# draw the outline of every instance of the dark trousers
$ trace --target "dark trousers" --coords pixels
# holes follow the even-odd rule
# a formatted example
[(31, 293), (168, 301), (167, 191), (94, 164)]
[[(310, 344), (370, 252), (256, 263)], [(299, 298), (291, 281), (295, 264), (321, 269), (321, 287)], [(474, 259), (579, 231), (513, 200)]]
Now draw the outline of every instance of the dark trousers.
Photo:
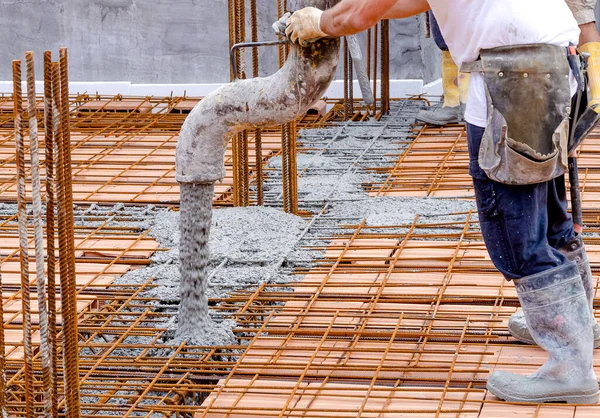
[(432, 12), (430, 10), (429, 14), (430, 18), (430, 25), (431, 35), (439, 49), (443, 51), (448, 51), (449, 49), (444, 38), (443, 37), (436, 19)]
[(516, 279), (538, 273), (568, 263), (567, 259), (558, 250), (575, 236), (572, 219), (567, 210), (568, 205), (564, 175), (546, 183), (532, 185), (516, 186), (502, 184), (489, 179), (483, 170), (479, 167), (478, 156), (484, 129), (467, 123), (467, 134), (470, 159), (469, 170), (473, 180), (481, 228), (485, 243), (494, 265), (508, 280)]

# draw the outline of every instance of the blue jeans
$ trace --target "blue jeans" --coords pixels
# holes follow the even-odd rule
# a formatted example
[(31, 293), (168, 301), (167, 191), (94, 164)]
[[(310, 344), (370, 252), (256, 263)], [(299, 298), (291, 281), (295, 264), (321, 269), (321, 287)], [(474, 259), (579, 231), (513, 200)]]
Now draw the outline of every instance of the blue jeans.
[(557, 250), (575, 237), (572, 218), (567, 211), (568, 206), (564, 175), (548, 182), (532, 185), (515, 186), (502, 184), (489, 179), (478, 163), (478, 156), (484, 129), (467, 123), (467, 134), (470, 159), (469, 171), (473, 180), (482, 234), (491, 259), (498, 270), (509, 280), (532, 275), (568, 263), (567, 258)]
[(448, 51), (449, 49), (444, 38), (440, 30), (439, 25), (435, 17), (431, 11), (429, 12), (430, 20), (430, 26), (431, 34), (436, 44), (440, 50), (444, 51)]

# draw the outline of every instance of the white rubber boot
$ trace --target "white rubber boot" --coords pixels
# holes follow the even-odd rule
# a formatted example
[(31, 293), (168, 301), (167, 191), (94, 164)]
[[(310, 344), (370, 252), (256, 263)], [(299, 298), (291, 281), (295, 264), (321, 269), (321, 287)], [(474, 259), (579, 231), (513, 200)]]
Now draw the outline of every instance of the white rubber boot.
[[(561, 248), (559, 251), (564, 254), (569, 261), (576, 263), (579, 271), (586, 294), (592, 315), (594, 338), (594, 348), (600, 348), (600, 327), (594, 317), (594, 313), (593, 304), (595, 288), (591, 269), (590, 265), (581, 236), (578, 236)], [(525, 317), (522, 311), (518, 311), (510, 317), (508, 325), (508, 330), (515, 339), (526, 344), (534, 345), (535, 343), (527, 327)]]
[(562, 266), (514, 281), (524, 314), (535, 342), (548, 353), (549, 359), (533, 375), (526, 376), (505, 372), (494, 372), (488, 381), (487, 388), (492, 394), (506, 401), (539, 403), (550, 402), (561, 402), (581, 404), (597, 404), (599, 397), (598, 383), (593, 368), (593, 336), (590, 311), (587, 299), (577, 267), (573, 262)]

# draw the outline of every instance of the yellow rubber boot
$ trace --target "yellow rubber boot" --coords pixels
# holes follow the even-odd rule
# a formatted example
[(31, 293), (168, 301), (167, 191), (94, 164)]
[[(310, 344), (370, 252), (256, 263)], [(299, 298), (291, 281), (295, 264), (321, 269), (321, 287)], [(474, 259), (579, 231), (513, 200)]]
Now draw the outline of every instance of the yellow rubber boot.
[(443, 125), (460, 122), (461, 118), (461, 105), (459, 85), (459, 70), (448, 51), (442, 51), (442, 81), (444, 102), (442, 107), (426, 110), (421, 110), (417, 115), (417, 120), (433, 125)]
[(600, 42), (589, 42), (579, 48), (580, 53), (585, 53), (590, 55), (588, 62), (588, 77), (590, 94), (588, 99), (588, 106), (595, 108), (596, 112), (600, 113), (600, 87)]
[(442, 79), (444, 94), (444, 103), (443, 107), (455, 107), (460, 105), (459, 76), (459, 71), (450, 54), (448, 51), (442, 51)]

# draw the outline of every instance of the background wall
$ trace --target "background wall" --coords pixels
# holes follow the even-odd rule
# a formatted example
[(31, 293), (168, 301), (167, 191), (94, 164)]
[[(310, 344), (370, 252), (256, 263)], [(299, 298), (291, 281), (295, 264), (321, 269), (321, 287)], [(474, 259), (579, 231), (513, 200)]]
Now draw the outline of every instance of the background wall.
[[(26, 50), (34, 50), (41, 64), (41, 53), (46, 49), (57, 51), (61, 45), (70, 48), (70, 80), (75, 81), (129, 81), (133, 83), (155, 83), (166, 84), (228, 82), (229, 78), (227, 0), (0, 0), (0, 80), (11, 80), (11, 60), (23, 57)], [(423, 79), (427, 82), (439, 77), (439, 52), (430, 39), (422, 40), (424, 19), (417, 17), (391, 22), (391, 79)], [(276, 20), (275, 0), (259, 0), (260, 40), (274, 39), (270, 24)], [(275, 49), (263, 52), (263, 62), (273, 63), (262, 68), (265, 74), (275, 70), (277, 60)], [(41, 67), (37, 67), (38, 80), (41, 74)]]

